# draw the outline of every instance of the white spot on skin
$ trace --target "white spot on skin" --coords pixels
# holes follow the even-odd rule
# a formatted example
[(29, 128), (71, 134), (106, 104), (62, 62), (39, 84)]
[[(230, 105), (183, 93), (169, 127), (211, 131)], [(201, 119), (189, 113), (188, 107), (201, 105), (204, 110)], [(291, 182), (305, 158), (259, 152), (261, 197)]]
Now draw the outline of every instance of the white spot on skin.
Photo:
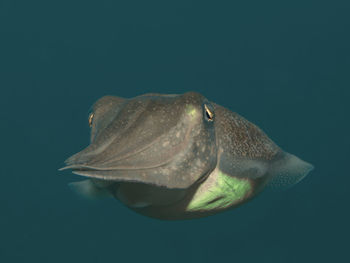
[(170, 173), (170, 172), (168, 168), (164, 168), (162, 171), (162, 173), (166, 175)]
[(196, 162), (197, 167), (201, 167), (202, 163), (201, 160), (198, 159)]

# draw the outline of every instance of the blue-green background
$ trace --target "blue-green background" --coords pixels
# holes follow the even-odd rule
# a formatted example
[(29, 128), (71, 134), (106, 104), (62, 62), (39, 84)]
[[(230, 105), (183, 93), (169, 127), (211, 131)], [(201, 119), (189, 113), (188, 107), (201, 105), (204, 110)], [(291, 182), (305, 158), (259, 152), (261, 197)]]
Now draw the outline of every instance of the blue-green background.
[[(178, 1), (106, 0), (94, 1), (0, 0), (0, 132), (1, 137), (0, 194), (0, 262), (240, 262), (345, 262), (349, 260), (349, 152), (350, 46), (350, 10), (348, 1), (259, 1)], [(104, 94), (131, 97), (148, 92), (181, 93), (191, 90), (200, 92), (213, 101), (236, 111), (262, 128), (281, 147), (314, 164), (316, 168), (306, 179), (288, 191), (277, 193), (267, 191), (251, 202), (237, 209), (207, 218), (189, 221), (165, 222), (143, 217), (127, 209), (115, 200), (87, 201), (79, 198), (68, 189), (67, 183), (78, 178), (67, 172), (58, 172), (64, 159), (86, 146), (89, 138), (87, 114), (92, 103)]]

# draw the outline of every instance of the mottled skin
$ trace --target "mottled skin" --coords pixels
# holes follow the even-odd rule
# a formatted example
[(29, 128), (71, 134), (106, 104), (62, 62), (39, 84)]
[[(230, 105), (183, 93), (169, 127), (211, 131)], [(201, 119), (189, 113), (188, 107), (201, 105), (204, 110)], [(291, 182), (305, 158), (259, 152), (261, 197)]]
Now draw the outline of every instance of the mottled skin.
[(206, 216), (235, 207), (249, 200), (262, 190), (267, 183), (283, 174), (289, 174), (291, 184), (296, 183), (310, 170), (311, 166), (284, 152), (265, 135), (259, 128), (242, 117), (217, 104), (210, 102), (199, 93), (189, 92), (181, 95), (147, 94), (130, 99), (125, 99), (109, 96), (103, 97), (94, 104), (91, 117), (91, 144), (85, 149), (66, 160), (67, 165), (64, 169), (72, 169), (74, 173), (90, 178), (87, 187), (86, 182), (73, 184), (77, 191), (85, 195), (96, 196), (107, 192), (138, 213), (161, 219), (188, 219)]

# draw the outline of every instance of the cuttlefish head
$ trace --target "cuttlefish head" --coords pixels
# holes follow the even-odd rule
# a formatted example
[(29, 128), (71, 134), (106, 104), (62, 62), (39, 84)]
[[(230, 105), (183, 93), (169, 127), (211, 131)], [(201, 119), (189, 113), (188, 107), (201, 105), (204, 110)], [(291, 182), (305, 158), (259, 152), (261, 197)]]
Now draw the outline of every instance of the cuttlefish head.
[(208, 175), (216, 167), (217, 157), (216, 136), (214, 127), (215, 119), (214, 107), (205, 97), (198, 93), (190, 92), (180, 95), (148, 94), (129, 99), (110, 96), (103, 97), (94, 104), (88, 119), (91, 130), (91, 138), (89, 146), (66, 160), (66, 166), (62, 169), (72, 169), (75, 174), (108, 181), (125, 182), (136, 182), (169, 188), (185, 189)]

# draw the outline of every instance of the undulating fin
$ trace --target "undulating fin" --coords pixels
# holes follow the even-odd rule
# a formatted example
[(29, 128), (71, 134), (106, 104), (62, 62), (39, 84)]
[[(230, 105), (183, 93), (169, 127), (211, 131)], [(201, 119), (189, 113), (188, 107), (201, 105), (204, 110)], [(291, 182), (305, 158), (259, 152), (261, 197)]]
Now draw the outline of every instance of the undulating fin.
[(96, 199), (108, 197), (112, 197), (112, 194), (105, 188), (103, 188), (96, 186), (96, 184), (89, 179), (86, 180), (69, 183), (69, 187), (75, 192), (79, 195), (85, 198), (90, 199)]
[(269, 173), (270, 177), (269, 186), (276, 189), (285, 189), (290, 187), (294, 185), (300, 181), (314, 168), (311, 164), (306, 162), (291, 154), (287, 153), (283, 153), (281, 157), (272, 163), (269, 169)]

